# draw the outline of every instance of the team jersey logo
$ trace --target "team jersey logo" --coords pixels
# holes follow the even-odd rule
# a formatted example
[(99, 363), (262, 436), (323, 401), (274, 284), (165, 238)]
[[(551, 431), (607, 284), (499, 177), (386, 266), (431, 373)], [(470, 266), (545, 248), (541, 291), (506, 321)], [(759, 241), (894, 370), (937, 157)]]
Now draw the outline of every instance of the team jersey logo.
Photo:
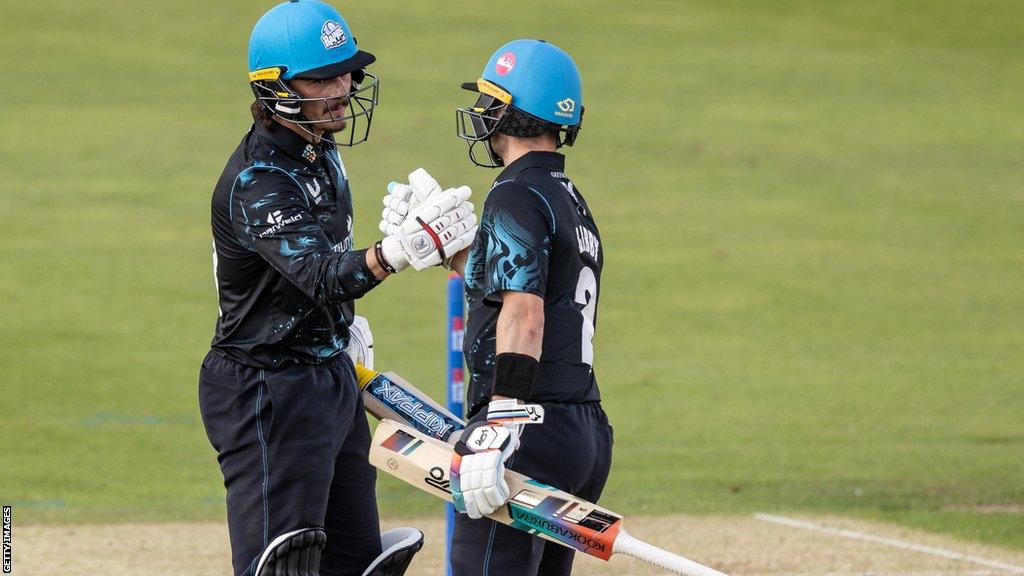
[(314, 177), (312, 186), (308, 181), (305, 185), (309, 193), (313, 198), (316, 204), (319, 204), (322, 200), (321, 194), (322, 190), (318, 180)]
[(302, 153), (303, 156), (306, 161), (312, 163), (317, 159), (317, 155), (315, 150), (311, 144), (307, 144)]
[(506, 76), (515, 66), (516, 58), (514, 52), (507, 52), (497, 59), (495, 66), (495, 70), (499, 76)]
[(347, 37), (340, 23), (332, 20), (328, 20), (323, 24), (320, 38), (324, 48), (329, 50), (341, 46), (347, 41)]

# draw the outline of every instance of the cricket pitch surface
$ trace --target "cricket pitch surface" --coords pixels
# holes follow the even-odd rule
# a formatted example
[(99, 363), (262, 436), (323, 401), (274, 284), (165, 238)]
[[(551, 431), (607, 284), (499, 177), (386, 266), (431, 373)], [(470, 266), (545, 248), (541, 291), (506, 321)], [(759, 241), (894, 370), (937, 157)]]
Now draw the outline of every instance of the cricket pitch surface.
[[(627, 517), (625, 527), (632, 535), (733, 575), (855, 576), (895, 574), (917, 576), (994, 576), (1024, 574), (1024, 553), (882, 523), (823, 516), (681, 516)], [(230, 574), (229, 549), (225, 523), (173, 523), (155, 524), (14, 526), (13, 540), (13, 574), (58, 574), (66, 576), (165, 576), (169, 574), (188, 574), (192, 576), (224, 576)], [(386, 518), (383, 527), (414, 526), (425, 532), (426, 542), (407, 573), (411, 576), (443, 576), (444, 519), (420, 518), (409, 520)], [(607, 563), (578, 553), (573, 574), (623, 576), (665, 574), (661, 570), (619, 555)]]

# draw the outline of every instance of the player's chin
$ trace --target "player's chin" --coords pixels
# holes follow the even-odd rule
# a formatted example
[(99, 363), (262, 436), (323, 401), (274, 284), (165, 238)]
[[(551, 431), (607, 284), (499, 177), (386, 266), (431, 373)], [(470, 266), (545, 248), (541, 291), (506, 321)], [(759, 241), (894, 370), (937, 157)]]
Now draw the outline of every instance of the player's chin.
[(339, 132), (345, 129), (347, 122), (345, 119), (336, 119), (338, 120), (324, 122), (319, 125), (326, 132), (333, 132), (331, 133)]

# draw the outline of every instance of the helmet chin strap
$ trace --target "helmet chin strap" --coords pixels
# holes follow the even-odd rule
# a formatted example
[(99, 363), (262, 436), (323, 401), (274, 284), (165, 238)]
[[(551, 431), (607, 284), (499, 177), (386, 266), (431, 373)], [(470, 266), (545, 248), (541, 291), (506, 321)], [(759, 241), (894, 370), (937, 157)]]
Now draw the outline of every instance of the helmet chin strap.
[[(319, 144), (326, 139), (327, 129), (317, 133), (316, 128), (318, 124), (332, 124), (346, 119), (343, 115), (341, 118), (335, 118), (332, 112), (331, 119), (313, 120), (305, 116), (301, 111), (297, 113), (288, 111), (295, 116), (294, 120), (275, 112), (274, 116), (280, 124), (290, 129), (300, 131), (309, 137), (313, 144)], [(336, 98), (323, 98), (322, 100), (326, 106), (328, 101)], [(312, 125), (312, 129), (308, 127)]]
[(283, 127), (295, 131), (300, 131), (310, 138), (313, 144), (319, 144), (320, 140), (324, 139), (323, 133), (319, 134), (306, 127), (306, 124), (315, 124), (316, 122), (310, 120), (300, 113), (296, 115), (296, 119), (305, 122), (295, 122), (279, 113), (275, 108), (268, 106), (274, 120)]
[[(293, 127), (297, 128), (308, 135), (312, 138), (312, 144), (319, 144), (324, 138), (323, 134), (327, 133), (322, 131), (319, 135), (313, 130), (307, 128), (305, 124), (292, 122), (289, 122), (289, 127)], [(299, 119), (306, 119), (300, 115)]]

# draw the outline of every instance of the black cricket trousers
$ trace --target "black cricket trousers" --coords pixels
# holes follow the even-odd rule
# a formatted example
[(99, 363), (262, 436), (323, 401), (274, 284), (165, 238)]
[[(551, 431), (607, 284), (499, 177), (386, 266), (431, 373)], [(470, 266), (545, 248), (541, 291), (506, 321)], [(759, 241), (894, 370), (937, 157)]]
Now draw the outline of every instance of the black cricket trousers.
[(324, 527), (328, 538), (321, 564), (322, 576), (358, 576), (381, 551), (379, 521), (375, 495), (376, 471), (366, 460), (371, 438), (351, 360), (344, 352), (319, 365), (292, 365), (278, 369), (261, 369), (239, 363), (212, 349), (203, 361), (199, 379), (199, 403), (207, 435), (217, 454), (227, 493), (227, 516), (235, 576), (251, 576), (260, 556), (272, 539), (286, 532), (312, 526)]

